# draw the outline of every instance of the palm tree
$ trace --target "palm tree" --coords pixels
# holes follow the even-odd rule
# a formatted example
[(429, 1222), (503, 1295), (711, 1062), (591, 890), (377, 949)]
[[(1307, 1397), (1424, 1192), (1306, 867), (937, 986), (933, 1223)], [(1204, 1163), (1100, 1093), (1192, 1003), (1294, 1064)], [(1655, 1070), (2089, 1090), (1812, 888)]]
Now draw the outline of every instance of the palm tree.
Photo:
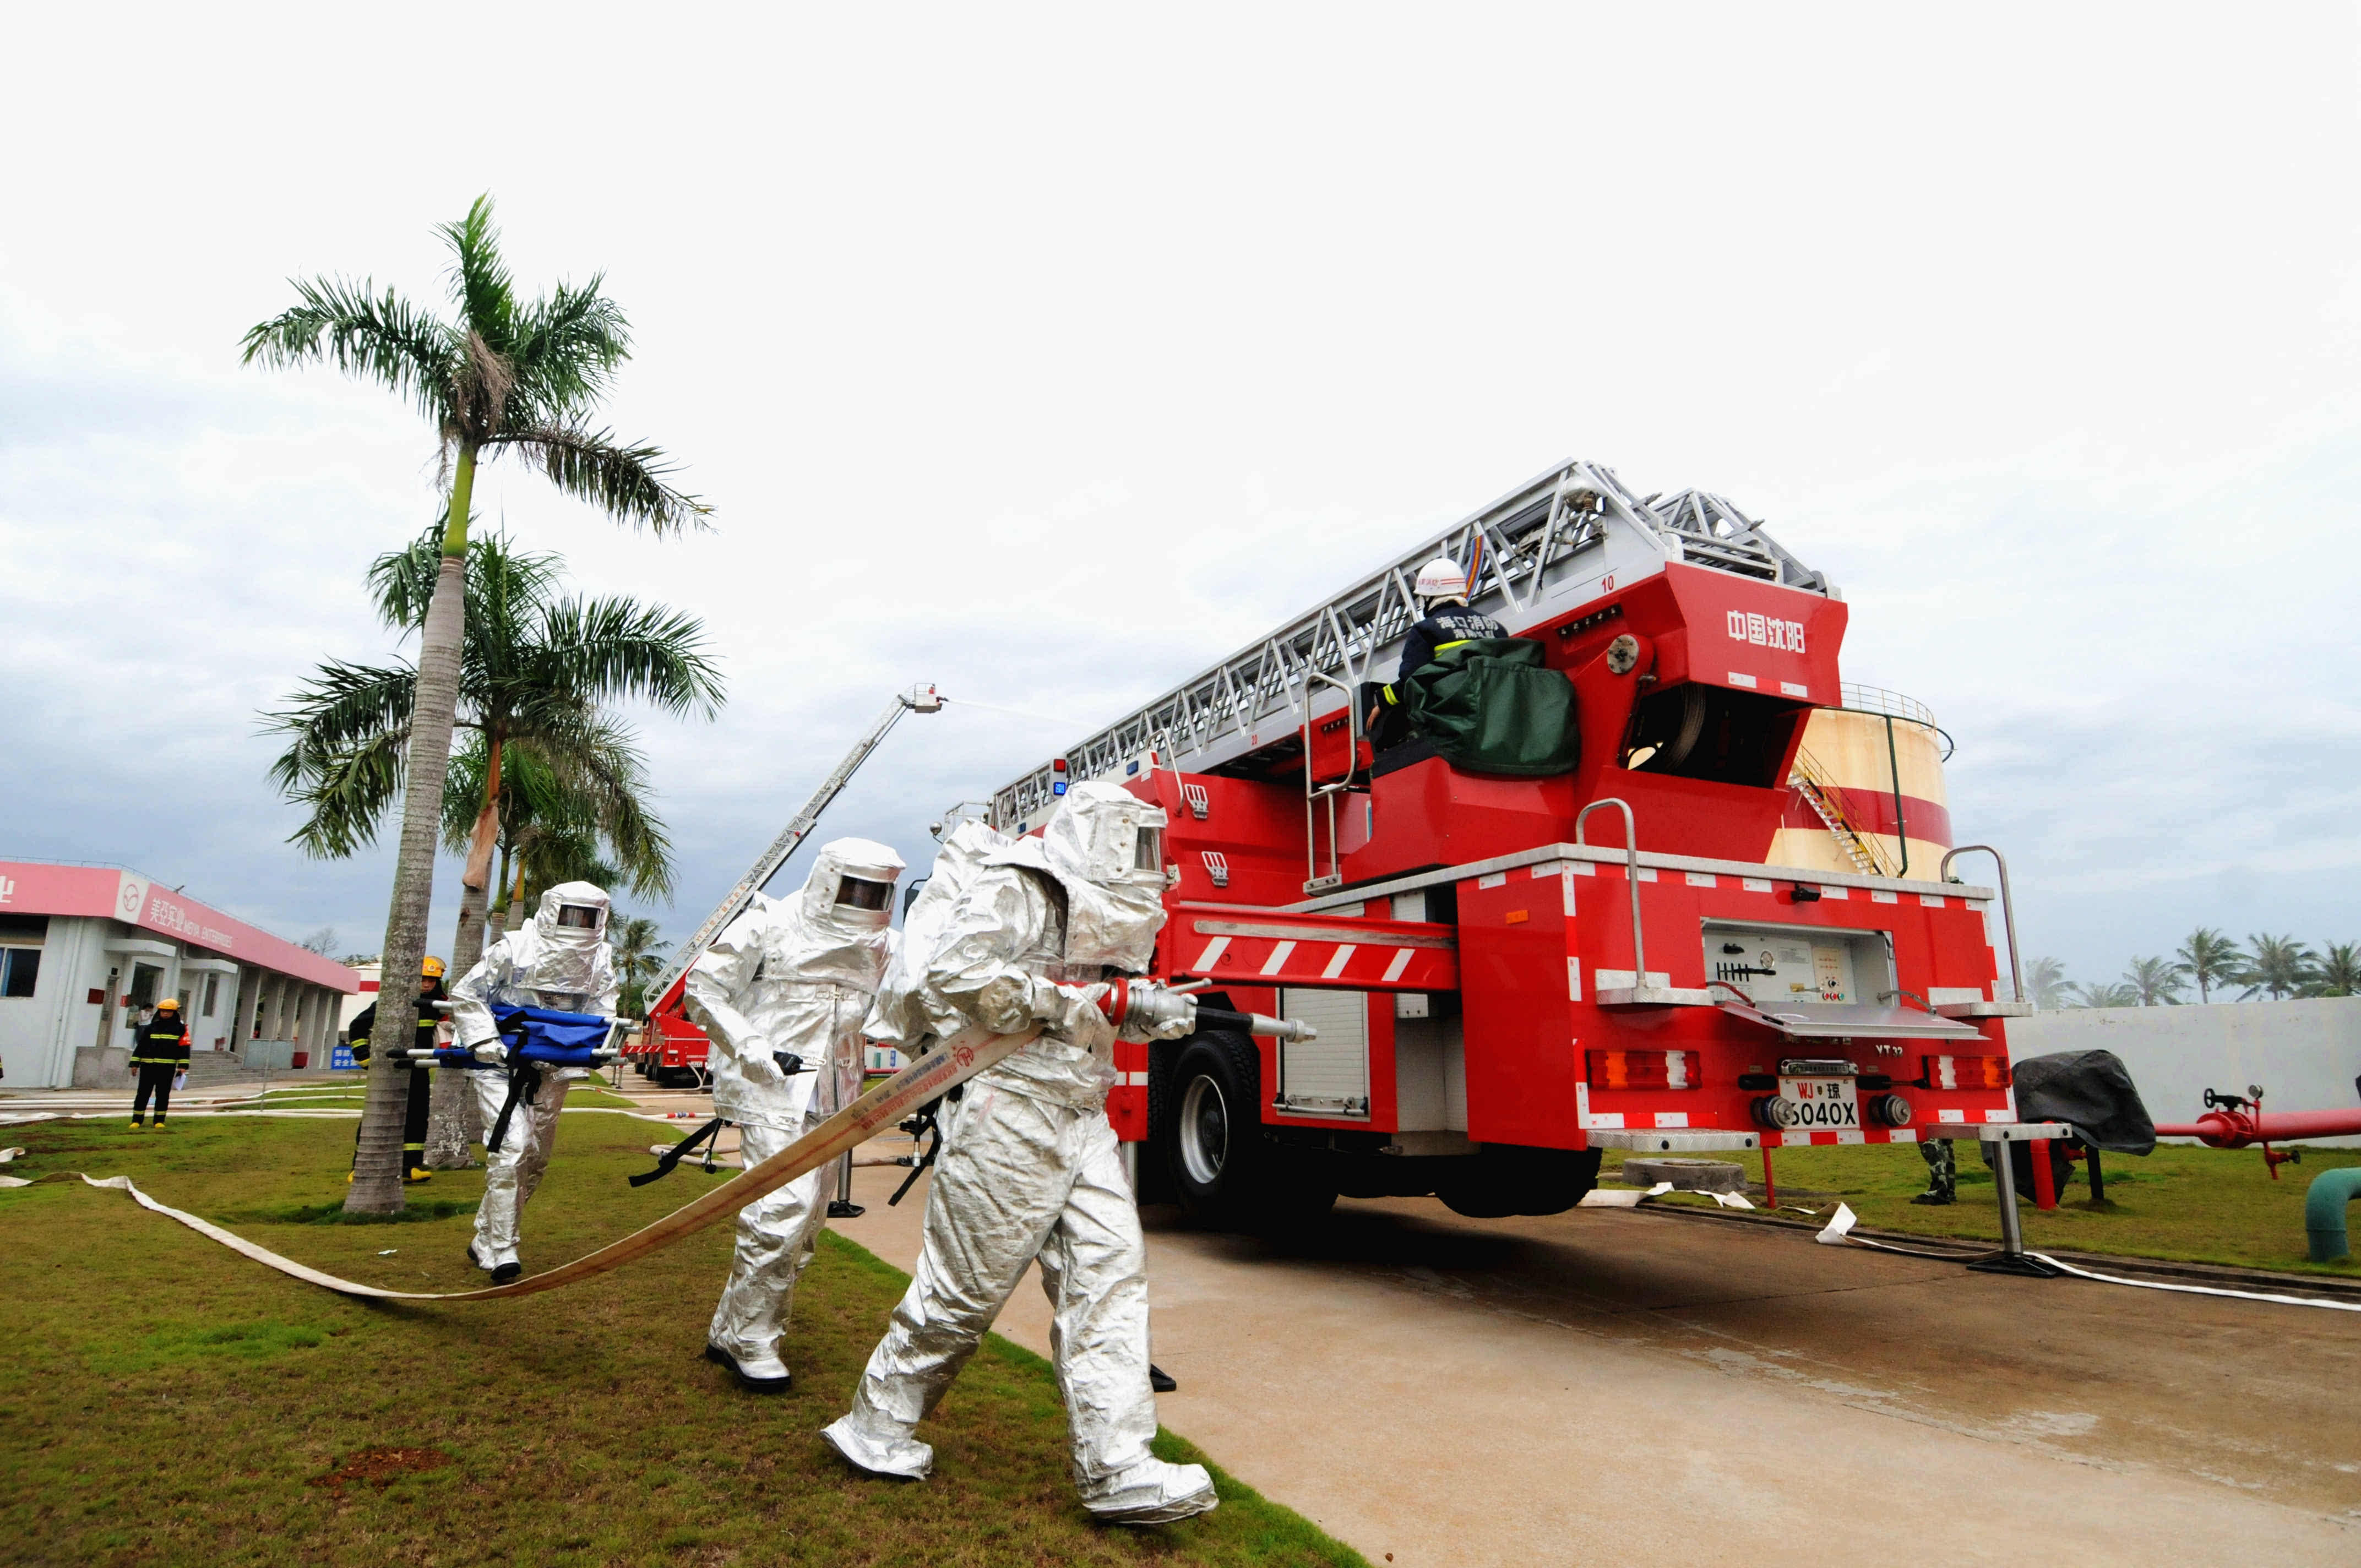
[[(469, 751), (453, 759), (445, 784), (445, 836), (452, 849), (465, 852), (460, 922), (451, 961), (460, 973), (479, 957), (491, 858), (500, 838), (504, 777), (525, 760), (515, 746), (530, 746), (552, 775), (548, 785), (596, 802), (598, 825), (617, 846), (635, 893), (669, 895), (668, 845), (642, 843), (646, 826), (634, 816), (641, 766), (627, 735), (598, 717), (601, 703), (641, 697), (671, 715), (718, 711), (723, 683), (702, 649), (703, 625), (691, 616), (621, 596), (590, 600), (555, 598), (564, 565), (555, 554), (521, 554), (498, 534), (471, 549), (467, 596), (473, 606), (463, 653), (458, 727), (474, 729)], [(432, 532), (407, 551), (379, 558), (369, 575), (387, 624), (412, 629), (423, 620), (440, 565)]]
[(644, 990), (662, 970), (664, 958), (664, 946), (656, 920), (646, 916), (617, 916), (609, 922), (615, 969), (622, 985), (621, 1010), (627, 1015), (644, 1018), (650, 1000)]
[(2067, 1004), (2070, 985), (2066, 980), (2064, 965), (2053, 958), (2037, 957), (2029, 961), (2026, 971), (2026, 983), (2031, 1000), (2037, 1010), (2057, 1010)]
[[(626, 733), (618, 728), (593, 737), (580, 755), (554, 755), (530, 744), (512, 743), (498, 817), (499, 904), (508, 930), (516, 929), (530, 905), (528, 892), (576, 880), (668, 900), (672, 891), (671, 843), (661, 823), (646, 811), (644, 762)], [(485, 761), (479, 744), (455, 759), (453, 775), (480, 776)], [(454, 816), (445, 823), (455, 848), (471, 828)]]
[(2213, 984), (2234, 982), (2246, 958), (2236, 943), (2213, 927), (2200, 927), (2180, 947), (2176, 953), (2183, 972), (2195, 981), (2201, 991), (2201, 1003), (2210, 1003), (2210, 989)]
[(2136, 958), (2122, 978), (2136, 996), (2136, 1005), (2150, 1006), (2179, 1004), (2180, 992), (2185, 988), (2184, 970), (2180, 964), (2163, 958)]
[(2361, 943), (2329, 944), (2315, 969), (2313, 981), (2301, 992), (2308, 996), (2339, 997), (2361, 994)]
[(2084, 983), (2066, 987), (2076, 998), (2072, 1005), (2087, 1008), (2121, 1008), (2139, 1005), (2138, 992), (2132, 985), (2120, 983)]
[[(644, 776), (626, 735), (601, 716), (601, 703), (638, 696), (673, 714), (716, 711), (722, 683), (702, 651), (703, 628), (694, 618), (623, 597), (594, 599), (557, 598), (562, 564), (556, 555), (521, 554), (498, 533), (467, 541), (463, 593), (478, 606), (459, 632), (458, 664), (441, 718), (434, 795), (445, 833), (470, 849), (452, 971), (463, 974), (481, 951), (483, 887), (508, 755), (530, 746), (571, 780), (622, 789), (636, 799)], [(425, 687), (423, 642), (431, 641), (451, 562), (443, 553), (448, 532), (440, 523), (410, 549), (380, 557), (369, 570), (383, 621), (423, 636), (421, 665), (326, 663), (266, 726), (290, 737), (271, 773), (284, 793), (308, 810), (293, 839), (314, 856), (344, 858), (371, 841), (397, 795), (404, 799), (404, 843), (421, 792), (415, 766), (434, 716), (419, 707)], [(433, 1158), (446, 1167), (465, 1161), (465, 1094), (455, 1074), (437, 1089)], [(466, 727), (482, 767), (447, 792), (453, 728)], [(653, 823), (635, 804), (608, 815)], [(659, 862), (665, 848), (658, 827), (653, 840)], [(385, 973), (406, 972), (389, 956)], [(646, 884), (661, 892), (669, 872)]]
[[(528, 304), (520, 301), (500, 255), (489, 196), (478, 197), (465, 218), (439, 230), (455, 255), (450, 280), (456, 317), (447, 323), (371, 282), (324, 278), (294, 283), (301, 303), (246, 334), (244, 361), (280, 367), (324, 362), (403, 396), (433, 422), (449, 486), (435, 585), (423, 623), (411, 731), (406, 739), (403, 820), (382, 956), (387, 974), (414, 973), (423, 956), (452, 723), (458, 693), (465, 608), (464, 565), (476, 466), (506, 449), (539, 466), (562, 491), (594, 503), (616, 520), (665, 533), (704, 524), (710, 508), (673, 486), (658, 448), (620, 444), (586, 420), (630, 349), (627, 322), (596, 277), (581, 288), (565, 284)], [(349, 1211), (389, 1213), (401, 1209), (399, 1124), (404, 1091), (393, 1058), (409, 1033), (398, 1011), (379, 1012)]]
[(2313, 980), (2318, 958), (2308, 946), (2289, 936), (2257, 934), (2248, 937), (2250, 957), (2232, 980), (2247, 987), (2241, 994), (2241, 1001), (2263, 992), (2277, 1000), (2299, 993)]

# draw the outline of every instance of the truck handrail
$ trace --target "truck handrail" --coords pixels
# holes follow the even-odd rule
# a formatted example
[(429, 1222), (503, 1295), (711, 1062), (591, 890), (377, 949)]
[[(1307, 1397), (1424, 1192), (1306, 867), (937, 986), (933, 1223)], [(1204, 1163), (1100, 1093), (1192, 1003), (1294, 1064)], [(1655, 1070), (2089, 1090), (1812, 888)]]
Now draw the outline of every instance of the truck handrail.
[[(1312, 894), (1342, 884), (1341, 852), (1337, 840), (1335, 796), (1348, 789), (1359, 768), (1360, 719), (1357, 695), (1351, 685), (1318, 669), (1305, 671), (1304, 771), (1306, 795), (1307, 877), (1302, 891)], [(1343, 779), (1325, 786), (1317, 784), (1314, 756), (1314, 729), (1320, 718), (1312, 713), (1311, 692), (1314, 684), (1335, 686), (1345, 695), (1345, 712), (1347, 717), (1347, 768)], [(1314, 804), (1325, 800), (1330, 839), (1329, 873), (1323, 877), (1319, 871)]]
[(1951, 862), (1960, 855), (1979, 851), (1990, 853), (1998, 868), (2000, 898), (2010, 954), (2013, 1001), (2028, 1002), (2024, 984), (2020, 952), (2015, 922), (2007, 866), (2002, 852), (1989, 844), (1954, 847), (1946, 853), (1938, 866), (1938, 881), (1949, 882)]
[(1592, 812), (1611, 806), (1620, 809), (1626, 828), (1627, 884), (1630, 899), (1635, 958), (1634, 987), (1643, 990), (1649, 985), (1644, 959), (1644, 934), (1641, 918), (1640, 868), (1636, 840), (1636, 822), (1631, 806), (1620, 797), (1606, 797), (1587, 804), (1577, 815), (1575, 826), (1575, 844), (1588, 848), (1583, 837), (1585, 820)]

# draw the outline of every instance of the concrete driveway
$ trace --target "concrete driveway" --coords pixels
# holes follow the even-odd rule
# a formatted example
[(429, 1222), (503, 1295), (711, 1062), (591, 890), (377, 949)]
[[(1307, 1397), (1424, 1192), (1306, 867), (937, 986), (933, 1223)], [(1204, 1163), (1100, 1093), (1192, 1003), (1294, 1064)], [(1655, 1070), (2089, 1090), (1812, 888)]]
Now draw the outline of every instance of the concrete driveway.
[[(1189, 1230), (1172, 1210), (1148, 1210), (1157, 1360), (1181, 1382), (1159, 1414), (1237, 1475), (1384, 1563), (2351, 1563), (2361, 1560), (2361, 1316), (2070, 1282), (1972, 1276), (1953, 1266), (1813, 1245), (1807, 1234), (1634, 1212), (1583, 1211), (1544, 1220), (1465, 1221), (1430, 1200), (1345, 1201), (1317, 1245), (1293, 1248)], [(863, 1168), (855, 1179), (869, 1213), (840, 1230), (905, 1268), (916, 1256), (924, 1179), (896, 1211), (883, 1202), (903, 1172)], [(1020, 1288), (998, 1329), (1046, 1354), (1049, 1314), (1036, 1279)]]

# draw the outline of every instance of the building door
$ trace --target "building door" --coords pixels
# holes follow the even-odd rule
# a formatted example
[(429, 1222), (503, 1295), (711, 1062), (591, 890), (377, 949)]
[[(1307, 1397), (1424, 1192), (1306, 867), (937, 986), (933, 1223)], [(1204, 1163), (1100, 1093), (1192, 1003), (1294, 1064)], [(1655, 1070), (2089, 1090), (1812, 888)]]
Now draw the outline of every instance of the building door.
[(102, 997), (104, 1003), (101, 1008), (95, 1046), (102, 1050), (107, 1047), (111, 1042), (116, 1011), (117, 985), (120, 975), (119, 968), (110, 966)]
[(163, 971), (160, 967), (135, 961), (131, 984), (127, 999), (130, 1014), (134, 1016), (152, 1007), (157, 1000)]

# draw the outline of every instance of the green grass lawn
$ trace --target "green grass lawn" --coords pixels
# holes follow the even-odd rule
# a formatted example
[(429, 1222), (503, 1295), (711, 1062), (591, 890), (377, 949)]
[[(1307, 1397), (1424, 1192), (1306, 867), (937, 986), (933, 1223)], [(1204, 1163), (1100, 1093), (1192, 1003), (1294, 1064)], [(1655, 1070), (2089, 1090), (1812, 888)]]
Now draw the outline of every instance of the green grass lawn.
[[(1202, 1519), (1145, 1530), (1093, 1527), (1074, 1497), (1066, 1467), (1063, 1411), (1046, 1362), (994, 1337), (921, 1433), (937, 1446), (936, 1476), (921, 1486), (862, 1479), (821, 1445), (817, 1430), (840, 1412), (906, 1277), (831, 1233), (800, 1288), (787, 1353), (797, 1384), (785, 1398), (745, 1396), (698, 1356), (730, 1245), (721, 1226), (588, 1284), (514, 1301), (448, 1306), (363, 1303), (304, 1285), (254, 1264), (114, 1192), (61, 1182), (0, 1190), (0, 1302), (6, 1302), (9, 1353), (0, 1363), (0, 1563), (689, 1564), (1362, 1563), (1360, 1556), (1216, 1471), (1223, 1507)], [(160, 1137), (104, 1123), (40, 1124), (9, 1130), (28, 1150), (11, 1172), (128, 1174), (156, 1199), (231, 1225), (270, 1249), (357, 1280), (417, 1289), (465, 1289), (482, 1280), (462, 1257), (481, 1178), (470, 1170), (412, 1189), (401, 1223), (340, 1222), (352, 1130), (345, 1120), (189, 1118)], [(715, 1180), (689, 1166), (642, 1190), (624, 1183), (667, 1129), (619, 1116), (567, 1116), (549, 1178), (525, 1214), (528, 1266), (554, 1265), (660, 1216)], [(1203, 1462), (1182, 1440), (1162, 1434), (1159, 1453)]]
[[(2027, 1247), (2348, 1276), (2361, 1275), (2354, 1260), (2318, 1265), (2310, 1261), (2302, 1212), (2306, 1185), (2323, 1169), (2361, 1164), (2361, 1149), (2307, 1148), (2301, 1164), (2282, 1166), (2278, 1182), (2268, 1179), (2259, 1149), (2230, 1150), (2161, 1145), (2147, 1157), (2103, 1154), (2107, 1201), (2095, 1207), (2079, 1164), (2055, 1211), (2040, 1212), (2023, 1193), (2018, 1210)], [(1777, 1149), (1771, 1154), (1782, 1201), (1829, 1213), (1839, 1198), (1871, 1228), (1998, 1244), (1999, 1217), (1993, 1176), (1970, 1143), (1957, 1142), (1958, 1202), (1942, 1207), (1915, 1205), (1910, 1199), (1927, 1189), (1926, 1167), (1915, 1149), (1872, 1145)], [(1762, 1173), (1760, 1155), (1709, 1156), (1742, 1163), (1758, 1185)], [(1609, 1153), (1601, 1179), (1614, 1182), (1622, 1157)], [(1680, 1195), (1675, 1201), (1712, 1206), (1708, 1199)]]

